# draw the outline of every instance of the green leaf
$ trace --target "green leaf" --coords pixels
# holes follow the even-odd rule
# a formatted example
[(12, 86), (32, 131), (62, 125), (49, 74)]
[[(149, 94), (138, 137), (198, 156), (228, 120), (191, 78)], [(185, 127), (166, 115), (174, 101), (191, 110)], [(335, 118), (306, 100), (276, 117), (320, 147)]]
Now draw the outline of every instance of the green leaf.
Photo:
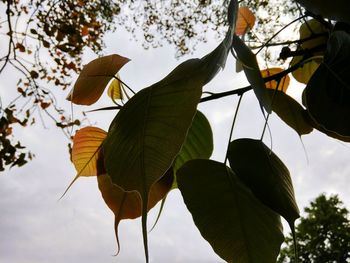
[[(186, 139), (182, 147), (180, 152), (177, 156), (174, 164), (174, 168), (175, 172), (185, 163), (190, 160), (195, 159), (209, 159), (212, 153), (213, 149), (213, 136), (209, 121), (207, 119), (204, 114), (199, 111), (197, 111), (187, 135)], [(174, 181), (173, 189), (177, 187), (176, 181)]]
[(196, 108), (201, 96), (203, 83), (206, 75), (196, 74), (184, 78), (171, 74), (170, 82), (167, 78), (139, 92), (128, 101), (116, 116), (111, 125), (103, 147), (107, 172), (110, 176), (113, 183), (128, 191), (135, 190), (141, 194), (143, 214), (142, 220), (146, 259), (148, 262), (147, 233), (146, 225), (148, 196), (151, 186), (162, 177), (172, 164), (180, 150), (196, 112)]
[(209, 160), (191, 160), (184, 165), (178, 172), (178, 184), (186, 205), (192, 215), (193, 219), (201, 234), (211, 245), (216, 253), (227, 262), (244, 263), (270, 263), (275, 262), (283, 239), (282, 226), (278, 215), (256, 199), (248, 188), (244, 186), (233, 172), (223, 164)]
[(350, 35), (343, 31), (335, 31), (331, 36), (327, 46), (327, 50), (324, 61), (316, 71), (310, 80), (305, 91), (305, 101), (306, 107), (311, 117), (321, 128), (344, 137), (350, 137), (350, 124), (349, 120), (350, 112), (350, 82), (349, 78), (350, 74)]
[(330, 1), (310, 0), (297, 0), (297, 2), (316, 15), (320, 15), (326, 18), (331, 18), (329, 19), (345, 22), (350, 23), (350, 8), (349, 1), (347, 0), (336, 0)]
[(246, 139), (239, 139), (231, 142), (229, 146), (229, 151), (228, 158), (232, 169), (235, 173), (238, 176), (260, 201), (285, 218), (291, 227), (291, 229), (294, 229), (294, 222), (299, 216), (299, 210), (295, 200), (293, 185), (288, 169), (278, 157), (260, 140)]
[(301, 136), (301, 135), (310, 133), (313, 129), (309, 122), (305, 119), (304, 108), (296, 101), (291, 97), (283, 92), (278, 90), (273, 90), (269, 89), (267, 92), (271, 99), (272, 103), (272, 110), (289, 126), (293, 129)]
[(116, 54), (111, 55), (98, 58), (85, 65), (78, 78), (73, 88), (66, 98), (76, 104), (85, 105), (90, 105), (94, 103), (99, 99), (102, 94), (108, 83), (113, 77), (126, 63), (130, 61), (129, 59)]
[(262, 105), (268, 113), (271, 113), (271, 103), (270, 99), (267, 94), (264, 80), (257, 62), (256, 57), (251, 50), (238, 36), (234, 35), (232, 45), (236, 52), (237, 56), (241, 63), (246, 76), (253, 89), (256, 96), (259, 101), (260, 105)]

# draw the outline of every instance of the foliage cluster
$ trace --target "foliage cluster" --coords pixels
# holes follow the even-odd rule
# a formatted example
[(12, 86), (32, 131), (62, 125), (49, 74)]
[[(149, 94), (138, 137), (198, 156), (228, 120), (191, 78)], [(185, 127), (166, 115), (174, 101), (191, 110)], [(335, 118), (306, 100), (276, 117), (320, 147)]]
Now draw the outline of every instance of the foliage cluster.
[[(337, 195), (335, 195), (328, 197), (322, 194), (315, 199), (309, 206), (305, 208), (305, 216), (301, 217), (300, 222), (296, 228), (298, 255), (299, 262), (336, 262), (338, 263), (350, 261), (350, 227), (349, 212), (342, 204)], [(294, 251), (293, 246), (293, 241), (292, 237), (287, 237), (286, 242), (287, 246), (281, 250), (280, 256), (278, 262), (282, 263), (293, 262), (293, 255)]]
[[(0, 147), (0, 170), (14, 166), (23, 166), (32, 156), (13, 135), (13, 128), (18, 125), (22, 128), (42, 122), (46, 114), (69, 139), (72, 134), (72, 129), (80, 126), (82, 119), (74, 119), (64, 111), (64, 106), (56, 98), (60, 88), (64, 90), (71, 85), (71, 79), (82, 69), (81, 60), (83, 52), (89, 49), (101, 55), (104, 46), (103, 37), (106, 32), (119, 28), (123, 28), (129, 32), (136, 41), (143, 38), (142, 44), (145, 48), (158, 47), (166, 43), (174, 45), (176, 57), (192, 52), (198, 43), (207, 41), (208, 31), (217, 33), (217, 37), (222, 37), (226, 32), (225, 18), (226, 10), (222, 5), (221, 1), (185, 1), (181, 0), (151, 1), (145, 1), (105, 0), (101, 1), (71, 0), (59, 1), (37, 0), (26, 1), (22, 0), (0, 0), (0, 24), (1, 40), (4, 45), (0, 57), (0, 72), (2, 79), (6, 78), (8, 72), (14, 75), (17, 71), (18, 81), (14, 87), (7, 87), (6, 95), (13, 94), (13, 98), (8, 98), (0, 104), (0, 139), (2, 143)], [(246, 38), (257, 44), (264, 42), (271, 31), (273, 20), (275, 26), (283, 24), (282, 15), (292, 16), (296, 9), (294, 4), (288, 7), (280, 3), (284, 0), (264, 1), (251, 1), (242, 1), (253, 11), (264, 10), (263, 15), (256, 17), (260, 30), (253, 35), (248, 32)]]
[[(106, 203), (115, 215), (115, 232), (119, 248), (118, 225), (121, 219), (141, 217), (146, 263), (149, 259), (147, 228), (147, 212), (159, 201), (165, 202), (166, 194), (172, 189), (178, 187), (198, 229), (219, 256), (229, 262), (276, 262), (284, 238), (282, 229), (281, 216), (287, 221), (292, 232), (293, 242), (297, 242), (294, 223), (299, 216), (299, 210), (295, 200), (292, 179), (287, 168), (279, 158), (263, 141), (270, 114), (275, 113), (300, 136), (311, 133), (315, 128), (331, 137), (347, 142), (350, 138), (349, 121), (349, 84), (347, 80), (350, 42), (349, 27), (350, 18), (346, 1), (340, 1), (335, 7), (333, 3), (313, 1), (296, 1), (305, 6), (308, 10), (273, 34), (255, 54), (245, 42), (245, 36), (252, 28), (255, 18), (247, 7), (240, 7), (237, 0), (233, 0), (225, 4), (227, 30), (224, 38), (214, 51), (199, 59), (190, 59), (180, 64), (162, 80), (136, 93), (121, 80), (117, 73), (130, 59), (116, 54), (101, 57), (92, 61), (84, 67), (68, 97), (74, 104), (89, 105), (97, 101), (112, 80), (107, 92), (117, 106), (107, 108), (118, 110), (107, 132), (95, 127), (87, 127), (78, 131), (73, 140), (72, 159), (78, 173), (73, 181), (82, 176), (97, 176), (99, 188)], [(266, 121), (260, 139), (241, 138), (229, 142), (224, 163), (210, 160), (213, 144), (211, 128), (204, 115), (196, 109), (199, 103), (237, 94), (239, 99), (231, 130), (231, 135), (239, 107), (244, 94), (252, 89), (259, 102), (262, 113)], [(223, 68), (230, 53), (234, 56), (250, 82), (249, 86), (221, 93), (204, 93), (203, 88)], [(280, 58), (291, 62), (288, 68), (267, 68), (261, 71), (256, 55), (271, 45), (281, 47)], [(286, 94), (290, 73), (299, 81), (306, 84), (302, 97), (303, 106)], [(285, 42), (274, 42), (278, 34), (294, 23), (300, 23), (300, 35), (298, 39)]]

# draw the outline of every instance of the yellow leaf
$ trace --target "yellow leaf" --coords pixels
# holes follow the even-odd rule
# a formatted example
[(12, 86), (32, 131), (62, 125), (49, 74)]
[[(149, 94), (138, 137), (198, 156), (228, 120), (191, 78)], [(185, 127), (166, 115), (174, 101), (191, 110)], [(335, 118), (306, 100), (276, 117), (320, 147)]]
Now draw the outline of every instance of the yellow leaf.
[[(262, 77), (265, 78), (274, 75), (283, 71), (283, 69), (281, 68), (268, 68), (261, 71)], [(281, 80), (279, 84), (278, 90), (285, 92), (287, 91), (290, 81), (290, 79), (288, 75), (285, 75)], [(277, 85), (278, 84), (276, 80), (273, 80), (265, 83), (266, 88), (272, 89), (276, 89)]]
[(117, 79), (113, 79), (107, 91), (108, 96), (114, 101), (120, 99), (120, 100), (123, 99), (122, 88), (122, 83)]
[(255, 23), (256, 17), (248, 7), (247, 7), (244, 6), (239, 8), (237, 18), (235, 31), (236, 35), (243, 35), (251, 29), (252, 29)]
[[(303, 65), (294, 71), (292, 73), (293, 77), (299, 82), (306, 84), (308, 83), (311, 77), (323, 60), (321, 56), (310, 57), (307, 61), (305, 61)], [(297, 56), (292, 58), (291, 65), (292, 66), (300, 62), (302, 58), (301, 56)]]
[(99, 149), (102, 142), (105, 138), (107, 134), (104, 130), (94, 127), (86, 127), (79, 130), (75, 135), (73, 139), (72, 156), (72, 161), (77, 171), (77, 176), (97, 176), (97, 162)]

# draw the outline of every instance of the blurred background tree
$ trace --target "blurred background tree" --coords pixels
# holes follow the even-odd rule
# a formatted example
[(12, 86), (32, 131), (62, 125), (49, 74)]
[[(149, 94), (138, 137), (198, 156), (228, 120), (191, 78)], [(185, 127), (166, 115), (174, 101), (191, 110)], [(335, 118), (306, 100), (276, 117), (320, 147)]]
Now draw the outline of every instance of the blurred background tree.
[[(350, 228), (349, 213), (337, 196), (335, 195), (328, 197), (322, 194), (311, 202), (310, 206), (304, 209), (305, 215), (300, 219), (300, 223), (297, 225), (296, 230), (298, 253), (298, 261), (308, 263), (329, 263), (333, 262), (342, 263), (350, 262)], [(286, 247), (282, 249), (278, 261), (281, 263), (294, 262), (294, 249), (292, 236), (286, 237)]]

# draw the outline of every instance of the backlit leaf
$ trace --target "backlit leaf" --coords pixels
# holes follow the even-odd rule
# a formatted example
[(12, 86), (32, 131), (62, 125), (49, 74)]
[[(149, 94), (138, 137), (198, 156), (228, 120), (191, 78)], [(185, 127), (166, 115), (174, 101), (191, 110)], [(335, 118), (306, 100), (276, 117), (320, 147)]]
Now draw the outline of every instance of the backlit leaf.
[[(310, 58), (305, 61), (301, 67), (292, 72), (293, 77), (299, 82), (306, 84), (308, 83), (311, 77), (317, 69), (322, 62), (323, 58), (319, 56), (315, 56)], [(302, 56), (295, 56), (291, 61), (291, 66), (293, 66), (298, 63), (302, 61)]]
[(229, 153), (228, 158), (232, 169), (239, 178), (253, 193), (260, 201), (285, 218), (291, 227), (292, 231), (294, 228), (294, 222), (299, 216), (299, 210), (295, 200), (293, 186), (289, 171), (280, 159), (260, 140), (248, 139), (239, 139), (231, 142), (229, 146)]
[(77, 174), (70, 184), (68, 186), (61, 197), (62, 198), (67, 192), (77, 179), (81, 176), (96, 176), (100, 173), (98, 171), (99, 165), (98, 161), (100, 152), (101, 145), (107, 134), (104, 130), (96, 127), (86, 127), (77, 131), (73, 139), (73, 145), (72, 149), (71, 158), (77, 172)]
[(117, 79), (113, 79), (108, 88), (107, 93), (110, 98), (114, 101), (118, 100), (122, 100), (123, 98), (122, 90), (122, 86), (121, 82)]
[(210, 244), (216, 253), (227, 262), (249, 263), (268, 263), (275, 262), (283, 239), (282, 227), (279, 216), (274, 212), (256, 199), (248, 188), (242, 184), (235, 174), (227, 167), (224, 164), (208, 160), (191, 160), (184, 165), (178, 172), (178, 184), (188, 210), (191, 212), (193, 219), (201, 234)]
[[(299, 31), (300, 39), (306, 39), (318, 35), (320, 36), (302, 42), (298, 48), (298, 50), (308, 50), (309, 54), (303, 65), (296, 70), (292, 72), (293, 77), (298, 81), (302, 83), (307, 84), (315, 71), (322, 62), (328, 38), (328, 30), (318, 20), (312, 19), (303, 23), (300, 27)], [(291, 66), (292, 66), (302, 61), (303, 57), (301, 56), (294, 56), (291, 62)], [(311, 54), (311, 50), (313, 50)]]
[(320, 15), (326, 18), (328, 18), (339, 21), (350, 23), (350, 6), (348, 0), (336, 0), (330, 1), (310, 0), (297, 0), (297, 2), (316, 15)]
[(105, 138), (107, 134), (104, 130), (96, 127), (86, 127), (77, 131), (73, 138), (72, 157), (72, 161), (77, 171), (77, 176), (97, 176), (97, 167), (96, 165), (98, 157), (98, 152), (101, 144)]
[(305, 109), (296, 101), (291, 97), (283, 92), (274, 90), (268, 90), (268, 93), (271, 98), (272, 102), (272, 109), (286, 124), (292, 128), (301, 136), (301, 135), (310, 133), (313, 129), (309, 122), (305, 118)]
[(310, 115), (316, 123), (324, 129), (344, 137), (350, 137), (350, 83), (349, 79), (350, 73), (350, 35), (343, 31), (335, 31), (331, 36), (327, 46), (327, 50), (324, 61), (316, 71), (310, 80), (305, 91), (305, 99), (306, 107)]
[(254, 92), (260, 103), (265, 109), (269, 113), (271, 113), (271, 103), (270, 99), (266, 93), (266, 89), (264, 81), (255, 56), (251, 50), (238, 36), (234, 35), (232, 45), (236, 52), (237, 56), (241, 63), (243, 67), (246, 76), (254, 91)]
[[(182, 147), (180, 152), (177, 156), (175, 161), (174, 168), (175, 172), (185, 163), (190, 160), (195, 159), (207, 159), (211, 156), (213, 149), (213, 136), (209, 121), (207, 119), (204, 114), (199, 111), (197, 111), (187, 135), (186, 139)], [(178, 187), (175, 180), (173, 188)]]
[(238, 13), (235, 31), (236, 34), (240, 36), (245, 34), (247, 32), (252, 29), (255, 23), (256, 18), (252, 11), (247, 7), (245, 6), (243, 6), (239, 8)]
[(75, 83), (74, 87), (66, 98), (76, 104), (85, 105), (90, 105), (94, 103), (99, 99), (102, 94), (108, 83), (113, 77), (129, 60), (129, 59), (116, 54), (111, 55), (98, 58), (85, 65), (78, 78)]
[[(136, 191), (131, 192), (127, 192), (118, 186), (112, 183), (110, 177), (106, 174), (102, 174), (97, 176), (98, 184), (100, 190), (103, 198), (108, 207), (112, 210), (115, 216), (115, 224), (114, 224), (117, 243), (119, 252), (118, 226), (121, 220), (126, 219), (133, 219), (141, 216), (142, 214), (141, 199), (139, 195)], [(173, 176), (172, 169), (168, 169), (170, 170), (157, 182), (152, 186), (149, 197), (148, 206), (148, 211), (152, 208), (161, 200), (165, 197), (167, 193), (170, 189), (173, 182)]]
[[(281, 68), (268, 68), (261, 71), (262, 77), (265, 78), (274, 75), (283, 71), (285, 71)], [(290, 79), (288, 75), (285, 75), (280, 81), (278, 88), (278, 90), (285, 92), (287, 91), (290, 81)], [(266, 88), (276, 90), (277, 84), (279, 83), (275, 80), (270, 81), (265, 83)]]

